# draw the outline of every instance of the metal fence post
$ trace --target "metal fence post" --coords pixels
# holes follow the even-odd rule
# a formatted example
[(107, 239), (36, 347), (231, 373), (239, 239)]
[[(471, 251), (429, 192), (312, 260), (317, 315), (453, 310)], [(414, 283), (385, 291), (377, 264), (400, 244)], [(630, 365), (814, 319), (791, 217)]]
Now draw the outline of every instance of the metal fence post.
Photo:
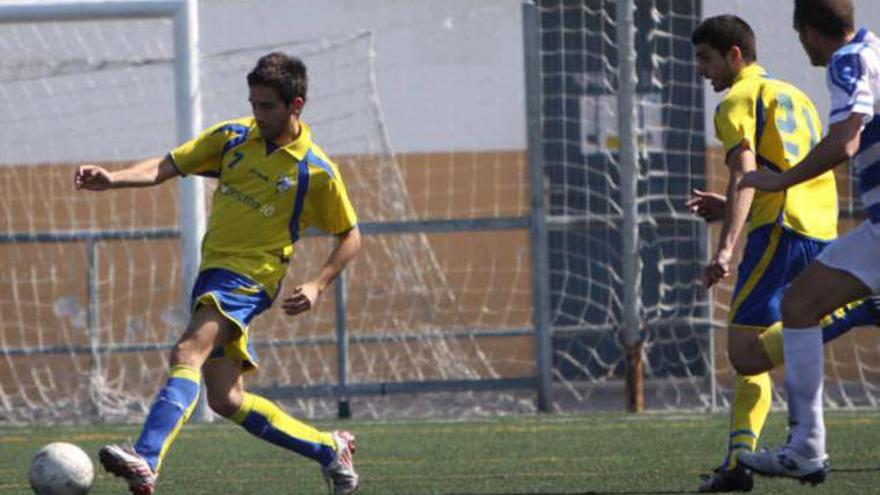
[(552, 386), (552, 334), (550, 319), (550, 300), (548, 250), (548, 233), (546, 223), (542, 135), (542, 93), (539, 20), (537, 7), (532, 3), (524, 3), (522, 11), (524, 47), (524, 64), (526, 95), (526, 114), (528, 149), (528, 161), (530, 185), (530, 235), (532, 278), (533, 321), (535, 336), (537, 407), (540, 412), (551, 412), (553, 407)]
[(98, 264), (97, 241), (91, 238), (86, 241), (87, 294), (87, 325), (89, 352), (90, 352), (89, 375), (92, 380), (99, 371), (100, 366), (98, 353), (100, 320), (99, 309)]
[(644, 409), (641, 355), (642, 351), (641, 310), (641, 272), (642, 268), (639, 244), (638, 193), (639, 164), (638, 155), (637, 107), (634, 32), (634, 0), (622, 0), (617, 3), (617, 40), (619, 65), (617, 101), (618, 119), (620, 187), (622, 218), (621, 236), (622, 244), (621, 262), (623, 299), (622, 305), (621, 330), (622, 340), (627, 352), (627, 408), (635, 413)]
[(341, 419), (351, 418), (351, 413), (348, 395), (348, 339), (346, 329), (346, 286), (344, 272), (338, 275), (334, 283), (334, 289), (336, 320), (337, 369), (338, 379), (338, 393), (337, 397), (338, 405), (338, 417)]

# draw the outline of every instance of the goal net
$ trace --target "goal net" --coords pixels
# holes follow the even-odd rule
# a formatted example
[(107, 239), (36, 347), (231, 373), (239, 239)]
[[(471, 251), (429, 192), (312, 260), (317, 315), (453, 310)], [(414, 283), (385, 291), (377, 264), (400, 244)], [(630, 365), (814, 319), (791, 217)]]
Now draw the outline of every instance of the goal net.
[[(550, 182), (551, 253), (556, 374), (570, 392), (557, 395), (575, 408), (597, 403), (598, 393), (612, 389), (611, 400), (619, 407), (619, 391), (626, 351), (621, 344), (625, 263), (639, 263), (641, 275), (640, 334), (644, 340), (645, 398), (649, 408), (727, 407), (735, 375), (726, 356), (726, 320), (736, 272), (714, 289), (711, 300), (702, 285), (702, 269), (719, 234), (719, 224), (707, 228), (683, 207), (693, 187), (723, 193), (727, 178), (723, 154), (704, 122), (704, 91), (705, 83), (697, 72), (690, 34), (701, 19), (701, 1), (656, 0), (635, 3), (635, 32), (637, 132), (639, 142), (638, 199), (639, 260), (621, 259), (621, 180), (617, 125), (620, 57), (616, 11), (618, 2), (613, 0), (540, 0), (544, 96), (544, 147)], [(826, 403), (832, 407), (877, 406), (878, 332), (855, 330), (826, 348)], [(841, 191), (842, 231), (850, 228), (862, 217), (852, 198), (852, 182), (844, 171), (837, 176)], [(781, 399), (781, 370), (776, 370), (777, 399)]]
[(152, 191), (112, 192), (98, 196), (73, 192), (73, 174), (77, 163), (100, 163), (111, 166), (160, 154), (175, 142), (173, 72), (170, 57), (171, 22), (156, 20), (1, 24), (0, 100), (5, 138), (0, 146), (0, 175), (4, 271), (0, 277), (3, 297), (0, 301), (0, 346), (3, 350), (0, 384), (0, 417), (5, 421), (55, 421), (64, 419), (105, 417), (111, 411), (122, 416), (141, 409), (147, 398), (141, 395), (142, 382), (154, 383), (165, 364), (162, 354), (178, 332), (181, 268), (178, 241), (158, 231), (176, 230), (176, 188), (168, 185)]

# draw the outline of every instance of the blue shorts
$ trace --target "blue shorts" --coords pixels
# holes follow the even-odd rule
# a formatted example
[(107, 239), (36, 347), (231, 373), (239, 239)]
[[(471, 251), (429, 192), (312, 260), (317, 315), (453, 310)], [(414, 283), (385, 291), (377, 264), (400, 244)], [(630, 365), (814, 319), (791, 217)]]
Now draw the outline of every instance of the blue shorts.
[(756, 228), (749, 234), (738, 271), (738, 275), (728, 320), (731, 325), (738, 326), (765, 328), (781, 320), (780, 304), (784, 291), (796, 276), (807, 267), (830, 242), (813, 239), (794, 232), (777, 225), (770, 224)]
[(246, 277), (231, 271), (219, 268), (210, 268), (199, 273), (191, 295), (191, 306), (194, 311), (200, 304), (212, 304), (230, 321), (237, 326), (240, 331), (239, 336), (223, 346), (217, 346), (208, 359), (226, 357), (242, 362), (243, 370), (250, 370), (257, 367), (257, 356), (248, 339), (248, 324), (256, 316), (270, 307), (272, 300), (262, 285)]

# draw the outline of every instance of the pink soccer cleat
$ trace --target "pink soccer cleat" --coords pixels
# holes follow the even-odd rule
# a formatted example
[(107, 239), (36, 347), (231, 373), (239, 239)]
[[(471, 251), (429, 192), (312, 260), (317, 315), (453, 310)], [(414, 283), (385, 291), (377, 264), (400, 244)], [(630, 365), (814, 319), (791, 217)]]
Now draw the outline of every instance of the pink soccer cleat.
[(356, 451), (357, 446), (354, 435), (346, 431), (339, 430), (332, 433), (333, 438), (337, 446), (336, 455), (336, 459), (326, 467), (322, 469), (325, 480), (327, 480), (332, 495), (349, 495), (355, 493), (359, 487), (359, 476), (355, 471), (353, 465), (353, 455)]
[(123, 478), (128, 482), (130, 493), (138, 495), (150, 495), (154, 493), (157, 477), (146, 461), (131, 448), (117, 445), (106, 445), (99, 450), (99, 459), (105, 470), (114, 475)]

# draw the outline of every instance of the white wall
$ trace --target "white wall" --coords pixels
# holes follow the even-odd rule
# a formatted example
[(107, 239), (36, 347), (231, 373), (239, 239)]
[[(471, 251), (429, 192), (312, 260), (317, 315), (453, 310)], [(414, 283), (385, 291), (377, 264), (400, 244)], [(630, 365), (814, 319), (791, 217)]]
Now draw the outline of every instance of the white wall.
[[(297, 33), (308, 37), (325, 33), (349, 33), (357, 29), (371, 29), (376, 33), (380, 92), (392, 143), (397, 151), (520, 149), (525, 148), (521, 10), (521, 0), (336, 0), (322, 3), (321, 9), (302, 9), (310, 0), (282, 2), (304, 16), (296, 21)], [(828, 100), (823, 68), (811, 66), (792, 27), (793, 1), (728, 0), (703, 0), (704, 17), (731, 12), (745, 19), (756, 31), (759, 61), (773, 77), (793, 82), (813, 99), (825, 124), (828, 112)], [(856, 24), (880, 32), (880, 11), (875, 0), (855, 0)], [(706, 120), (707, 142), (716, 143), (711, 119), (713, 111), (721, 97), (706, 83)], [(263, 0), (246, 4), (252, 19), (260, 18), (259, 9), (270, 12), (278, 2)]]
[[(704, 17), (725, 14), (735, 14), (749, 23), (755, 32), (757, 41), (758, 62), (766, 69), (771, 77), (784, 80), (794, 84), (811, 97), (815, 104), (826, 129), (829, 109), (828, 93), (826, 88), (824, 67), (812, 67), (798, 40), (797, 34), (793, 28), (793, 1), (723, 0), (703, 0)], [(854, 0), (856, 15), (856, 25), (866, 27), (874, 31), (880, 30), (880, 11), (875, 0)], [(706, 125), (707, 143), (719, 144), (714, 135), (712, 120), (713, 111), (723, 95), (714, 92), (710, 84), (706, 83)]]
[(280, 40), (330, 38), (370, 30), (376, 38), (377, 73), (380, 98), (394, 151), (408, 151), (522, 149), (525, 144), (524, 88), (521, 12), (522, 0), (337, 0), (317, 2), (313, 0), (211, 0), (200, 3), (203, 45), (214, 51), (241, 45), (252, 46)]
[[(201, 88), (204, 96), (204, 125), (249, 114), (245, 76), (260, 55), (278, 47), (309, 60), (313, 84), (304, 120), (318, 124), (316, 138), (331, 154), (354, 153), (376, 149), (371, 141), (379, 137), (368, 74), (369, 47), (364, 43), (327, 55), (314, 55), (326, 45), (366, 31), (372, 32), (376, 85), (384, 123), (394, 152), (413, 152), (523, 149), (525, 145), (524, 87), (521, 13), (522, 0), (199, 0), (200, 48), (203, 56)], [(171, 21), (153, 20), (16, 24), (0, 24), (0, 116), (0, 131), (5, 138), (0, 144), (0, 165), (67, 161), (131, 160), (163, 153), (177, 144), (174, 130)], [(93, 129), (113, 129), (112, 141)], [(53, 146), (45, 147), (45, 136), (53, 136)]]
[[(396, 152), (519, 149), (525, 148), (524, 86), (521, 11), (521, 0), (204, 0), (200, 1), (201, 45), (205, 53), (291, 41), (312, 43), (368, 30), (373, 32), (379, 97), (392, 147)], [(107, 94), (115, 106), (125, 108), (133, 93), (148, 93), (146, 102), (127, 111), (130, 117), (109, 150), (98, 149), (99, 142), (83, 141), (93, 134), (86, 129), (117, 127), (118, 113), (95, 111), (81, 92), (54, 100), (36, 98), (52, 108), (44, 110), (17, 105), (19, 92), (42, 89), (39, 80), (28, 84), (4, 85), (5, 95), (0, 95), (0, 113), (16, 117), (0, 123), (4, 136), (19, 136), (0, 147), (0, 163), (27, 162), (32, 144), (27, 135), (43, 134), (60, 135), (79, 129), (66, 148), (58, 144), (58, 156), (35, 155), (33, 162), (61, 159), (134, 159), (172, 147), (170, 79), (160, 64), (151, 73), (149, 64), (137, 74), (150, 73), (151, 77)], [(67, 57), (87, 61), (126, 60), (131, 57), (163, 59), (171, 54), (169, 23), (144, 21), (136, 23), (106, 23), (100, 31), (62, 24), (43, 28), (0, 26), (1, 51), (8, 71), (21, 72), (36, 58), (47, 58), (64, 49)], [(824, 116), (828, 108), (823, 69), (810, 67), (791, 26), (792, 1), (704, 0), (704, 17), (732, 11), (746, 19), (757, 32), (759, 60), (773, 76), (795, 83), (813, 98)], [(244, 76), (252, 63), (249, 58), (244, 65), (230, 69), (241, 87), (232, 87), (226, 103), (204, 112), (212, 120), (221, 115), (227, 118), (247, 112)], [(50, 116), (59, 104), (70, 118), (57, 130), (50, 127), (55, 117), (38, 120), (37, 132), (16, 123), (18, 113)], [(855, 0), (859, 24), (880, 30), (880, 9), (869, 9), (877, 0)], [(706, 128), (709, 143), (714, 142), (710, 116), (720, 97), (706, 84)], [(145, 138), (143, 128), (162, 129), (170, 128), (152, 141)], [(80, 122), (80, 105), (90, 109), (88, 122)], [(63, 89), (68, 80), (56, 77), (52, 82)], [(212, 86), (209, 74), (203, 74), (205, 86)], [(117, 73), (108, 71), (102, 75), (115, 78)], [(346, 151), (334, 146), (330, 153)], [(157, 93), (168, 93), (166, 102)]]

